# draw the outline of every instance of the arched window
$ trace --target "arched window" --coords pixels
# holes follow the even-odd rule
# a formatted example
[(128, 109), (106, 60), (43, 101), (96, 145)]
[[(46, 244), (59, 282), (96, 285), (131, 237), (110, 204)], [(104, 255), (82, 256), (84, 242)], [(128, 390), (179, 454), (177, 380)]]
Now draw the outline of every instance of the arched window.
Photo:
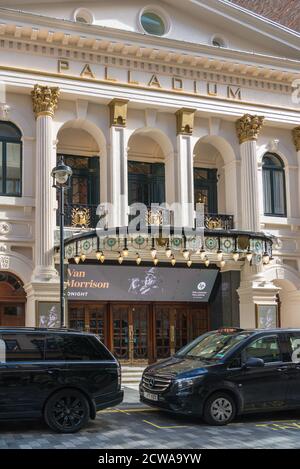
[(20, 130), (12, 123), (4, 121), (0, 121), (0, 195), (13, 196), (21, 196), (22, 189), (21, 185), (22, 181), (22, 145), (21, 138), (22, 136)]
[(286, 216), (286, 201), (285, 178), (285, 174), (284, 165), (281, 159), (276, 155), (268, 152), (263, 158), (263, 181), (264, 203), (264, 214), (268, 216)]

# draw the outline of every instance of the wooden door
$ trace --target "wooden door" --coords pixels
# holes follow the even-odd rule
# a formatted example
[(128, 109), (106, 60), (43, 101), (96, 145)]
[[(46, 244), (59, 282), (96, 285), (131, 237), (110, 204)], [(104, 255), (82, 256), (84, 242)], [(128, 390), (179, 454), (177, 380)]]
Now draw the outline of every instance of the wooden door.
[(113, 346), (113, 352), (119, 359), (129, 364), (133, 364), (142, 361), (147, 361), (149, 354), (148, 350), (149, 344), (148, 336), (149, 314), (149, 306), (145, 304), (127, 305), (129, 304), (113, 304), (111, 308), (112, 312)]

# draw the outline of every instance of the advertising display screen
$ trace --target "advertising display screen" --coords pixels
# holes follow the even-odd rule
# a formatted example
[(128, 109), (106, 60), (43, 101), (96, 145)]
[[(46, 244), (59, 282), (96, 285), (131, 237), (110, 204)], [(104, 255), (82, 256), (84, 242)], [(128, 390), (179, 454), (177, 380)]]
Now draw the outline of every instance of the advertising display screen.
[(179, 269), (147, 266), (143, 267), (128, 266), (92, 265), (70, 265), (68, 271), (68, 300), (115, 301), (161, 301), (208, 302), (218, 273), (218, 270), (208, 269)]

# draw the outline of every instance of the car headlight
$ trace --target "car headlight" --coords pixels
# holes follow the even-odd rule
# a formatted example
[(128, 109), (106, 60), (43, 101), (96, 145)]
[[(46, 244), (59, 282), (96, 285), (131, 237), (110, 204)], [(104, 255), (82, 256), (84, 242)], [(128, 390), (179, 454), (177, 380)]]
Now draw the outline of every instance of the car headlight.
[(204, 375), (200, 376), (199, 376), (191, 378), (184, 378), (176, 380), (177, 391), (178, 393), (185, 392), (191, 392), (194, 386), (200, 383), (202, 380), (204, 376)]

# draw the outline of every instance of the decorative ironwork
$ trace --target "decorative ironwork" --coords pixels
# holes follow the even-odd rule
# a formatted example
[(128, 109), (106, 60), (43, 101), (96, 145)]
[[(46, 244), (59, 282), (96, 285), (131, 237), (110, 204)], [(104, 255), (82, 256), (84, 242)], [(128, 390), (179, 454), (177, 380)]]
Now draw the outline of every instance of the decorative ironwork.
[(97, 205), (69, 204), (65, 206), (65, 227), (88, 228), (95, 228), (100, 217), (96, 213), (97, 209)]
[(232, 215), (216, 214), (205, 214), (204, 218), (204, 222), (205, 228), (206, 228), (210, 230), (230, 230), (234, 228), (234, 218)]
[(72, 208), (72, 226), (78, 227), (77, 226), (85, 227), (89, 227), (91, 218), (90, 213), (90, 208), (86, 207), (75, 207), (77, 208)]

